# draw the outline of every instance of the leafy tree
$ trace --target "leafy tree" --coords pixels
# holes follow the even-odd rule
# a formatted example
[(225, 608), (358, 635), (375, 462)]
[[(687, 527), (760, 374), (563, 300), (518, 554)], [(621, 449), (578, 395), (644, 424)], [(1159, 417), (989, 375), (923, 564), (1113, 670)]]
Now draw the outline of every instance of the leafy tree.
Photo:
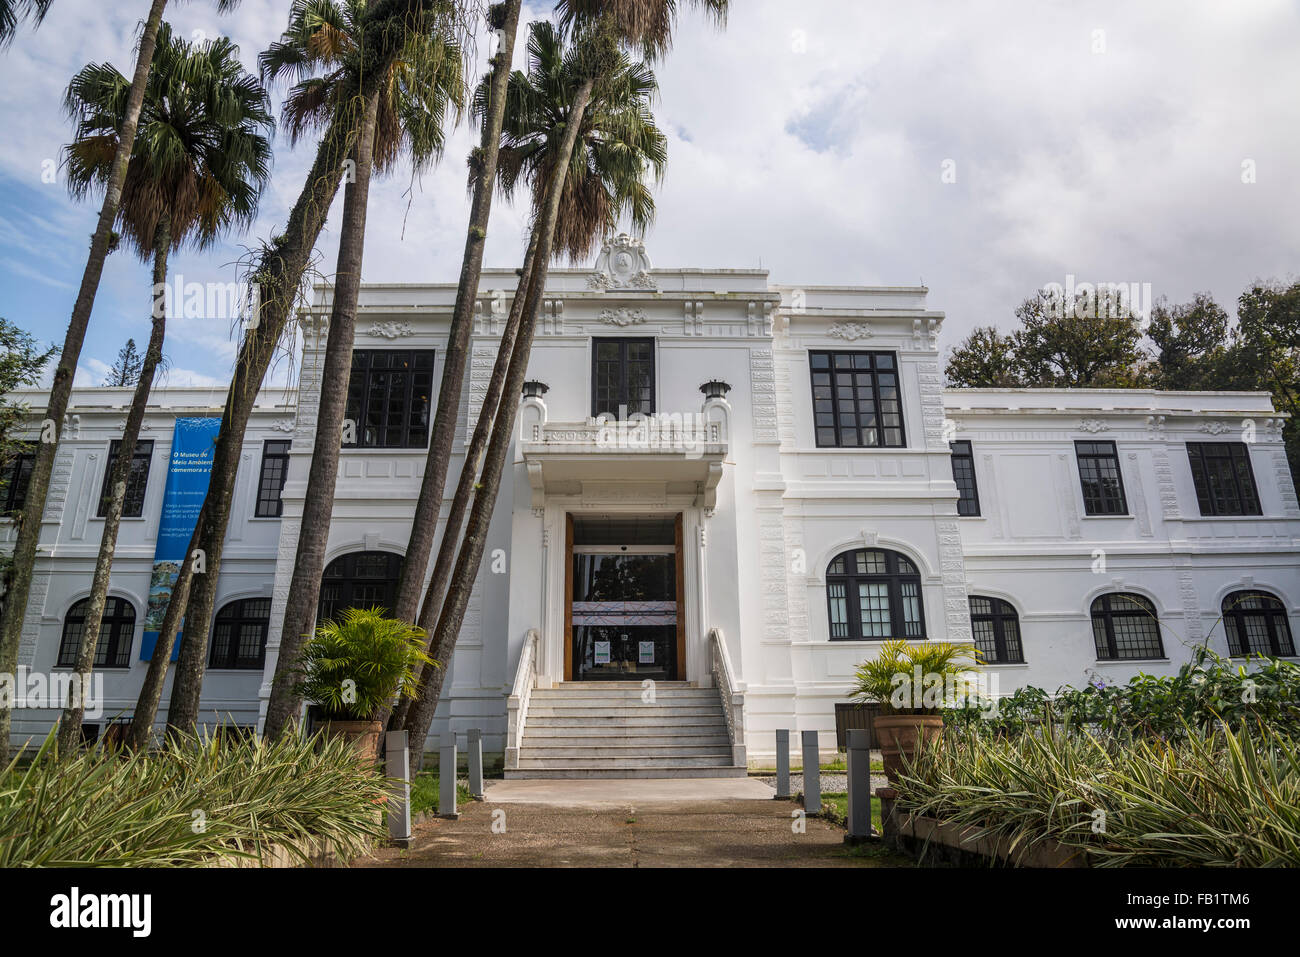
[(22, 431), (29, 412), (27, 405), (14, 402), (10, 395), (16, 389), (35, 386), (45, 366), (59, 351), (54, 347), (42, 350), (33, 336), (4, 318), (0, 318), (0, 423), (0, 476), (12, 463), (14, 458), (30, 444), (30, 440), (17, 437), (16, 433)]
[(1124, 387), (1136, 384), (1134, 371), (1141, 355), (1139, 347), (1142, 334), (1136, 322), (1120, 305), (1106, 298), (1079, 294), (1071, 304), (1041, 289), (1036, 295), (1024, 301), (1015, 312), (1022, 325), (1012, 334), (1021, 378), (1028, 387), (1083, 388)]
[(11, 42), (16, 34), (19, 25), (23, 20), (31, 18), (34, 26), (40, 25), (52, 4), (52, 0), (0, 0), (0, 48)]
[(953, 350), (946, 368), (946, 375), (950, 385), (959, 388), (1016, 388), (1025, 385), (1020, 376), (1014, 335), (1001, 335), (994, 326), (976, 328)]
[(133, 338), (128, 338), (126, 343), (119, 352), (116, 359), (102, 383), (106, 387), (122, 387), (134, 384), (139, 380), (144, 357), (139, 353)]
[(1230, 321), (1228, 314), (1217, 304), (1209, 293), (1197, 293), (1191, 303), (1171, 305), (1162, 297), (1153, 307), (1146, 334), (1155, 348), (1154, 365), (1148, 368), (1149, 382), (1155, 388), (1172, 391), (1185, 390), (1211, 390), (1222, 387), (1221, 382), (1225, 372), (1224, 363), (1228, 353)]

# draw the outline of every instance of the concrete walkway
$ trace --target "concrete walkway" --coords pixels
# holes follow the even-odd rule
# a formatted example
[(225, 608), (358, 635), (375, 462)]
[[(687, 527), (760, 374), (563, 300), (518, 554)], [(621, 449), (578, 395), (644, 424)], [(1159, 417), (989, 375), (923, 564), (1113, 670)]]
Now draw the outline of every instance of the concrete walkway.
[(820, 818), (796, 819), (794, 803), (774, 800), (772, 787), (753, 779), (687, 779), (671, 780), (499, 781), (486, 788), (485, 801), (462, 806), (459, 820), (430, 819), (416, 826), (411, 849), (383, 848), (353, 863), (354, 867), (824, 867), (884, 866), (905, 863), (887, 854), (852, 852), (843, 843), (844, 830)]

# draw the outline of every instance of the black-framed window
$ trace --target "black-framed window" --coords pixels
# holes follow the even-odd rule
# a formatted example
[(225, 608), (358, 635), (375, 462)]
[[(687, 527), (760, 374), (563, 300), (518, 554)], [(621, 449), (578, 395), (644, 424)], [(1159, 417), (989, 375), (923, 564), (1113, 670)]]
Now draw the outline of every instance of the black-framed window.
[(353, 426), (353, 434), (344, 434), (344, 448), (427, 448), (434, 369), (434, 350), (378, 350), (354, 350), (345, 417)]
[[(154, 445), (153, 440), (137, 440), (127, 481), (122, 513), (122, 517), (138, 517), (142, 515)], [(121, 448), (121, 440), (112, 440), (102, 482), (101, 495), (97, 513), (98, 517), (105, 517), (111, 496), (111, 476)]]
[(833, 640), (883, 640), (895, 638), (925, 638), (925, 624), (919, 571), (910, 560), (897, 552), (880, 549), (862, 549), (839, 554), (828, 566), (826, 579), (830, 635)]
[(1076, 454), (1086, 515), (1128, 515), (1127, 504), (1116, 446), (1113, 441), (1076, 441)]
[(959, 516), (979, 516), (981, 513), (972, 446), (969, 440), (957, 440), (950, 443), (952, 472), (959, 494), (957, 509)]
[(896, 356), (892, 353), (857, 351), (812, 351), (810, 362), (816, 444), (820, 447), (902, 447), (906, 445)]
[(969, 596), (969, 606), (974, 640), (984, 662), (991, 664), (1023, 663), (1024, 659), (1018, 617), (1014, 608), (1009, 602), (995, 597), (981, 596)]
[(229, 602), (218, 611), (213, 628), (209, 667), (216, 669), (263, 669), (271, 608), (271, 598), (250, 598)]
[(34, 443), (23, 446), (15, 455), (13, 459), (0, 470), (0, 515), (15, 512), (19, 512), (23, 509), (36, 457), (36, 451)]
[(338, 613), (349, 608), (364, 608), (379, 607), (390, 613), (394, 610), (398, 581), (402, 565), (402, 556), (393, 553), (378, 551), (362, 551), (343, 555), (331, 562), (324, 570), (318, 610), (318, 623), (332, 619)]
[(1222, 611), (1231, 656), (1259, 655), (1277, 657), (1295, 656), (1295, 649), (1287, 613), (1283, 602), (1273, 594), (1256, 590), (1244, 590), (1231, 593), (1222, 602)]
[(1189, 442), (1186, 447), (1201, 516), (1237, 515), (1258, 515), (1263, 514), (1250, 460), (1248, 446), (1242, 442)]
[(1163, 658), (1164, 654), (1157, 612), (1152, 602), (1140, 595), (1125, 593), (1108, 593), (1095, 599), (1091, 607), (1092, 626), (1098, 659), (1106, 660), (1143, 659)]
[(266, 440), (264, 444), (254, 517), (280, 517), (282, 513), (282, 504), (281, 497), (287, 474), (291, 442), (287, 440)]
[(655, 411), (655, 341), (651, 338), (624, 338), (600, 337), (593, 339), (592, 356), (592, 417), (607, 413), (620, 419), (635, 413), (648, 415)]
[[(110, 595), (106, 600), (94, 656), (94, 668), (129, 668), (136, 618), (135, 610), (130, 601)], [(65, 617), (56, 667), (75, 667), (84, 629), (88, 599), (82, 599), (72, 606)]]

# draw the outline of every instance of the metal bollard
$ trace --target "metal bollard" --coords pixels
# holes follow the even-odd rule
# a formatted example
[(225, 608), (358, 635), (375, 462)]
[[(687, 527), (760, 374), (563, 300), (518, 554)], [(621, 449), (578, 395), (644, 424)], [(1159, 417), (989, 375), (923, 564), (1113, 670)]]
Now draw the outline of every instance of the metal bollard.
[(448, 731), (442, 736), (439, 761), (439, 774), (440, 778), (438, 812), (440, 817), (454, 819), (458, 818), (456, 803), (456, 785), (457, 757), (456, 736), (454, 731)]
[(385, 752), (386, 774), (391, 781), (387, 805), (388, 831), (391, 842), (398, 847), (409, 848), (411, 844), (410, 783), (410, 758), (408, 746), (408, 731), (390, 731), (385, 734)]
[(467, 730), (468, 771), (469, 775), (469, 789), (472, 795), (478, 800), (482, 800), (484, 795), (483, 768), (481, 730), (476, 728)]
[(818, 746), (818, 732), (814, 730), (802, 731), (803, 770), (804, 786), (804, 805), (805, 813), (811, 815), (820, 814), (822, 809), (820, 791), (820, 766)]
[(776, 780), (776, 799), (787, 799), (791, 798), (790, 785), (790, 731), (786, 729), (777, 729), (776, 734), (777, 751)]
[(872, 837), (871, 803), (870, 750), (870, 733), (866, 730), (847, 730), (848, 832), (845, 840), (850, 843)]

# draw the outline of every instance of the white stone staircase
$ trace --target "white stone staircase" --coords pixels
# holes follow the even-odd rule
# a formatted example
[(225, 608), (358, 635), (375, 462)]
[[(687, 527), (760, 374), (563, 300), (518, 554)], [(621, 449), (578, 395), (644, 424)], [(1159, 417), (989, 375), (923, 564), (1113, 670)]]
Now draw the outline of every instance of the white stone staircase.
[(565, 682), (550, 688), (532, 689), (515, 767), (506, 767), (506, 778), (685, 778), (746, 776), (746, 767), (734, 763), (732, 742), (717, 689), (699, 688), (683, 682), (656, 682), (653, 702), (644, 701), (640, 682)]

